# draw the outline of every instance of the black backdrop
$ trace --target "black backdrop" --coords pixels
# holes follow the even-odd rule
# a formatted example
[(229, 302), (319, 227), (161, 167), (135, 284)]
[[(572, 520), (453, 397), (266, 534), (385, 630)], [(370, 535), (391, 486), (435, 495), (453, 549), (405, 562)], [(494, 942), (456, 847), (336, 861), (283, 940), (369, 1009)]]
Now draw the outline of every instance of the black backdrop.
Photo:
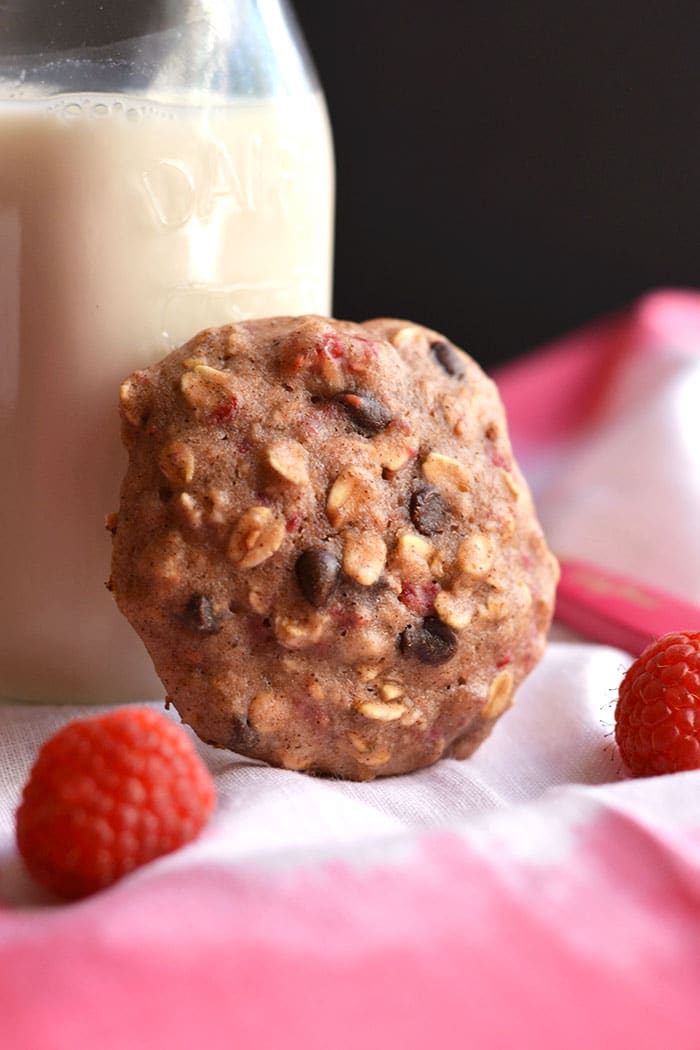
[(700, 2), (609, 0), (602, 2), (464, 0), (295, 0), (294, 6), (322, 80), (334, 127), (338, 176), (335, 315), (355, 320), (384, 313), (405, 316), (441, 329), (490, 366), (660, 285), (700, 286)]

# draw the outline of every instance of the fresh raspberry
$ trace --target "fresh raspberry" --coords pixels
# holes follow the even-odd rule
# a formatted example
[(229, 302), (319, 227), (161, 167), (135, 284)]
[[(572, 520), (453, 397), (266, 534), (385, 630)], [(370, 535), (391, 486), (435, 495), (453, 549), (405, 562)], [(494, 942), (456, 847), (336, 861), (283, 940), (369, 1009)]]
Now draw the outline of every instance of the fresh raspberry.
[(700, 768), (700, 633), (681, 632), (664, 635), (648, 646), (627, 671), (620, 686), (615, 715), (615, 737), (623, 759), (630, 773), (635, 776), (647, 776)]
[(184, 731), (160, 713), (137, 707), (129, 707), (67, 724), (43, 744), (26, 785), (16, 819), (17, 846), (30, 872), (38, 882), (66, 899), (79, 898), (107, 886), (140, 865), (172, 851), (198, 836), (215, 806), (215, 788), (210, 775)]

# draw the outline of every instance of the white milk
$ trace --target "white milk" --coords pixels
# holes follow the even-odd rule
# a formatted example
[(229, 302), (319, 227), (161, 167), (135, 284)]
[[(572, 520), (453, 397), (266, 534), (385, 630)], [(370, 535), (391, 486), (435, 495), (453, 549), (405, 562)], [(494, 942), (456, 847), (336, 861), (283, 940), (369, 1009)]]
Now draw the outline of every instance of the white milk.
[(120, 701), (162, 696), (162, 690), (139, 640), (118, 612), (104, 584), (109, 574), (110, 544), (103, 517), (116, 507), (126, 459), (119, 440), (118, 388), (128, 373), (151, 362), (204, 327), (261, 315), (330, 311), (333, 179), (329, 128), (321, 96), (233, 103), (207, 110), (176, 108), (112, 95), (72, 96), (33, 103), (0, 103), (0, 675), (0, 696), (49, 701)]

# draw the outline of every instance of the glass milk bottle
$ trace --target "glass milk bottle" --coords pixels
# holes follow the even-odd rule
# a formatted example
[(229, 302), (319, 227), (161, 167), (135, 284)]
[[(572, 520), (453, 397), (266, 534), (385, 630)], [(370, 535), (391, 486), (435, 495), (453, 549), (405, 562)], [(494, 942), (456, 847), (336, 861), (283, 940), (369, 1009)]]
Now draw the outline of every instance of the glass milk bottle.
[(119, 702), (163, 696), (148, 657), (105, 588), (111, 552), (104, 514), (116, 508), (125, 459), (120, 445), (117, 406), (120, 381), (208, 326), (264, 315), (330, 311), (333, 169), (330, 133), (324, 101), (289, 9), (282, 0), (26, 0), (20, 5), (0, 6), (0, 356), (0, 698), (60, 702)]

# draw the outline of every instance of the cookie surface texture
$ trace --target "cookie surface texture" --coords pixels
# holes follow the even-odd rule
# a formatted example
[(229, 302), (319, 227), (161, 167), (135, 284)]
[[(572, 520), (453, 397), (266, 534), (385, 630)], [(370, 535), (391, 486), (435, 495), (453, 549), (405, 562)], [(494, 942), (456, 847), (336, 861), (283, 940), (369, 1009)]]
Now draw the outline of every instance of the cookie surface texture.
[(205, 331), (153, 367), (130, 376), (120, 390), (123, 437), (130, 456), (118, 514), (113, 517), (112, 589), (119, 606), (147, 646), (172, 705), (203, 740), (288, 769), (362, 780), (414, 770), (447, 756), (468, 757), (512, 703), (517, 686), (542, 655), (553, 606), (557, 567), (537, 522), (529, 491), (513, 458), (497, 390), (474, 361), (438, 333), (404, 321), (378, 319), (361, 325), (310, 316), (259, 320)]

